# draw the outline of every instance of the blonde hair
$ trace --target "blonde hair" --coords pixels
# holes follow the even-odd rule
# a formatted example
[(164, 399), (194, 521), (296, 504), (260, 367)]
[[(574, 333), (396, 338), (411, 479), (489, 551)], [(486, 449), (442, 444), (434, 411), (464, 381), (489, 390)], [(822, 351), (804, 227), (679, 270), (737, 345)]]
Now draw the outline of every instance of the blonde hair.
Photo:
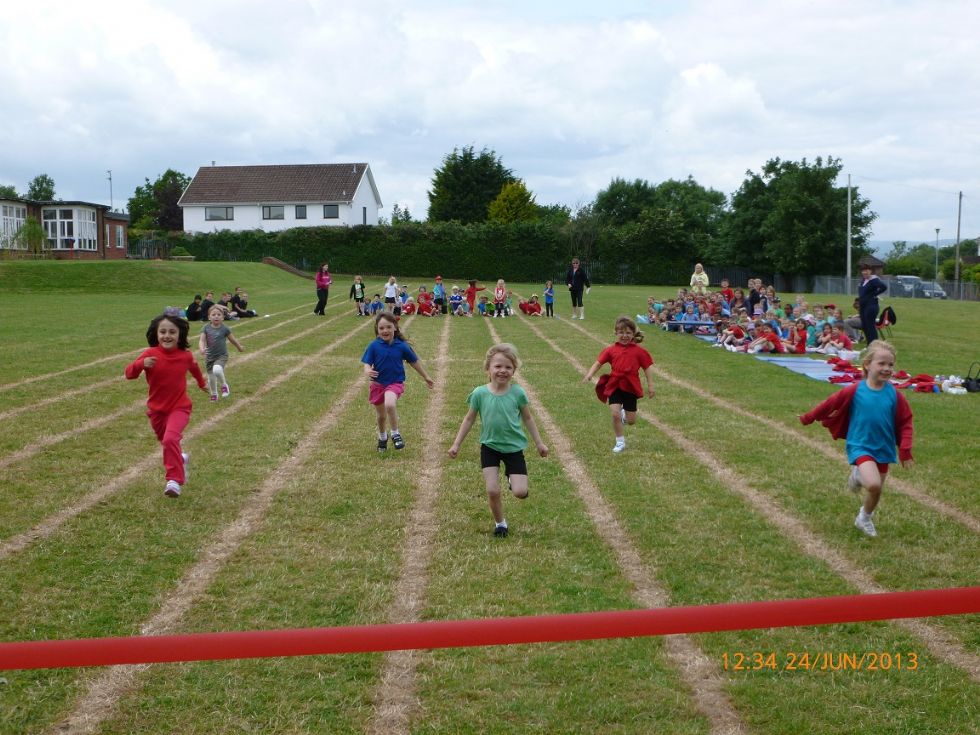
[(616, 320), (614, 330), (618, 332), (622, 329), (627, 329), (633, 333), (633, 342), (637, 344), (641, 343), (644, 338), (643, 332), (639, 330), (635, 322), (627, 316), (621, 316)]
[(520, 362), (517, 349), (513, 344), (507, 343), (500, 343), (494, 345), (487, 351), (484, 364), (484, 370), (488, 371), (492, 360), (494, 356), (500, 354), (507, 358), (512, 364), (515, 371), (519, 368)]
[(866, 347), (861, 356), (861, 362), (862, 366), (867, 366), (873, 359), (876, 352), (889, 352), (894, 362), (897, 358), (897, 352), (894, 346), (890, 343), (881, 339), (873, 341)]

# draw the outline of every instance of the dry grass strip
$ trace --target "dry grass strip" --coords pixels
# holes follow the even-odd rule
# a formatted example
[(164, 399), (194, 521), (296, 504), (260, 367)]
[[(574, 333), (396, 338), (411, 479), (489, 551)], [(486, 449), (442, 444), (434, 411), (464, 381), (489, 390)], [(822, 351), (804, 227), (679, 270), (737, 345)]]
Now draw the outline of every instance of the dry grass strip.
[[(428, 587), (428, 568), (432, 542), (437, 530), (435, 508), (442, 477), (444, 457), (437, 432), (428, 432), (424, 435), (421, 462), (421, 471), (416, 482), (415, 498), (410, 514), (402, 555), (402, 564), (394, 592), (394, 598), (388, 618), (391, 623), (417, 622), (425, 604)], [(419, 655), (414, 649), (388, 652), (385, 657), (368, 732), (374, 735), (407, 735), (412, 717), (418, 710), (416, 691), (416, 672)], [(434, 387), (427, 412), (426, 425), (438, 426), (445, 406), (450, 318), (445, 318), (435, 363)]]
[[(577, 489), (600, 536), (616, 555), (620, 567), (634, 588), (634, 598), (643, 608), (663, 608), (669, 605), (669, 596), (644, 563), (625, 530), (621, 526), (612, 507), (606, 502), (584, 464), (576, 456), (566, 434), (557, 425), (529, 385), (522, 383), (542, 426), (549, 436), (555, 455), (569, 479)], [(664, 636), (664, 644), (668, 656), (692, 691), (695, 705), (711, 724), (711, 732), (717, 735), (745, 732), (745, 727), (725, 692), (725, 681), (714, 663), (688, 635)], [(583, 374), (587, 371), (574, 356), (564, 351), (528, 320), (524, 319), (533, 332)], [(494, 341), (499, 341), (496, 331), (488, 320), (488, 327)]]
[[(240, 514), (202, 554), (200, 559), (184, 576), (153, 617), (141, 627), (140, 634), (146, 636), (171, 634), (176, 631), (183, 617), (209, 586), (228, 559), (236, 552), (244, 541), (262, 522), (276, 495), (290, 483), (302, 478), (305, 461), (320, 449), (324, 434), (337, 424), (341, 415), (363, 387), (366, 378), (362, 374), (319, 420), (291, 454), (272, 472), (248, 501)], [(60, 735), (81, 735), (96, 732), (104, 721), (112, 715), (120, 698), (138, 686), (137, 676), (150, 668), (150, 664), (113, 666), (92, 681), (65, 720), (55, 726), (51, 731)]]
[[(159, 463), (159, 453), (155, 451), (137, 462), (125, 472), (113, 478), (79, 499), (73, 504), (49, 516), (27, 531), (12, 537), (0, 543), (0, 560), (24, 550), (36, 541), (49, 537), (65, 523), (89, 509), (137, 479), (143, 474)], [(227, 418), (242, 410), (298, 373), (316, 364), (320, 359), (370, 324), (369, 319), (357, 325), (352, 331), (263, 384), (250, 396), (238, 401), (187, 432), (184, 437), (189, 440), (211, 430)]]
[[(698, 460), (718, 478), (722, 487), (733, 491), (741, 497), (780, 532), (794, 541), (804, 553), (825, 563), (836, 573), (865, 595), (890, 591), (873, 580), (871, 576), (823, 541), (800, 520), (780, 506), (776, 501), (753, 488), (748, 482), (674, 427), (660, 420), (647, 410), (642, 410), (637, 413), (658, 429), (684, 452)], [(917, 635), (936, 657), (965, 671), (974, 680), (980, 683), (980, 657), (970, 652), (960, 643), (935, 626), (920, 619), (899, 619), (892, 622)], [(573, 366), (584, 374), (586, 370), (572, 355), (559, 350)], [(572, 325), (584, 333), (592, 335), (577, 325)], [(686, 390), (693, 390), (688, 384), (682, 384)]]

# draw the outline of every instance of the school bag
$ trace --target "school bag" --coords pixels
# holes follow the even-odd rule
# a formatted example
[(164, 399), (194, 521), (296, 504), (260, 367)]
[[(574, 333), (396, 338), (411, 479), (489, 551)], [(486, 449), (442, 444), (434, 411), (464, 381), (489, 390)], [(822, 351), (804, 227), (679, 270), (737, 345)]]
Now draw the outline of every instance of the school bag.
[[(973, 393), (980, 392), (980, 366), (980, 362), (974, 362), (971, 365), (967, 375), (963, 382), (963, 386), (967, 392)], [(977, 374), (973, 374), (974, 367), (978, 367)]]

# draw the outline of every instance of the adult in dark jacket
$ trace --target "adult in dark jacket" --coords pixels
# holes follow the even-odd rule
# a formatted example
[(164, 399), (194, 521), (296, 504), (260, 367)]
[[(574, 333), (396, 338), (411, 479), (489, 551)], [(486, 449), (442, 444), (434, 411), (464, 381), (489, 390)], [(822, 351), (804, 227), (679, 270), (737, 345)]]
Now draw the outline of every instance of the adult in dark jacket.
[(202, 320), (201, 310), (202, 306), (202, 299), (201, 295), (195, 295), (194, 299), (191, 304), (189, 304), (186, 310), (186, 317), (188, 321), (198, 321)]
[(859, 313), (861, 322), (861, 327), (866, 339), (866, 344), (869, 344), (878, 338), (878, 334), (876, 326), (876, 321), (879, 310), (878, 296), (887, 291), (887, 285), (875, 275), (872, 275), (870, 266), (864, 264), (861, 268), (862, 281), (859, 287), (858, 296)]
[(584, 319), (584, 313), (583, 292), (588, 292), (591, 286), (590, 280), (585, 270), (580, 267), (580, 262), (578, 258), (574, 258), (569, 269), (566, 274), (566, 285), (568, 286), (572, 302), (572, 319)]

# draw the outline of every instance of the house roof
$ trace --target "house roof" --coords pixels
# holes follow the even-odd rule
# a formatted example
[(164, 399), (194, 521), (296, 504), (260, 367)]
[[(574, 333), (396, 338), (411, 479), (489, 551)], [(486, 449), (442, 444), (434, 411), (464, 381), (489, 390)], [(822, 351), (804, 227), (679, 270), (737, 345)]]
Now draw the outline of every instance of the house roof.
[(868, 265), (872, 267), (881, 267), (885, 265), (884, 261), (883, 261), (872, 255), (864, 255), (859, 261), (859, 265)]
[(367, 163), (339, 163), (334, 164), (261, 165), (241, 166), (206, 166), (200, 168), (178, 202), (179, 206), (219, 204), (286, 202), (347, 202), (352, 200), (366, 172), (374, 194), (380, 205), (380, 199)]

